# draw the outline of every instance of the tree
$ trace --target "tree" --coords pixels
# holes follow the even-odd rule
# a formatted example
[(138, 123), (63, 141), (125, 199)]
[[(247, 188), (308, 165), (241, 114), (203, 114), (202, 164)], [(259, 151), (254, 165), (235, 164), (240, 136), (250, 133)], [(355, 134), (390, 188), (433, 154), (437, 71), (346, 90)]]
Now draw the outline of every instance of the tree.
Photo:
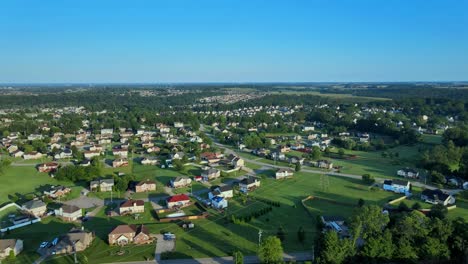
[(362, 249), (360, 254), (364, 257), (372, 261), (380, 262), (388, 262), (392, 257), (395, 250), (395, 246), (392, 242), (392, 234), (389, 230), (385, 230), (382, 236), (380, 235), (368, 238)]
[(269, 264), (278, 263), (282, 261), (283, 259), (283, 250), (280, 239), (274, 236), (270, 236), (265, 239), (264, 239), (260, 245), (258, 252), (258, 256), (261, 262), (262, 263)]
[(277, 237), (282, 241), (280, 242), (284, 242), (284, 241), (286, 237), (286, 235), (282, 227), (279, 227), (277, 233)]
[(358, 201), (358, 206), (360, 207), (364, 206), (365, 202), (361, 197)]
[(244, 262), (244, 258), (243, 253), (239, 251), (235, 251), (233, 254), (233, 256), (234, 264), (243, 264)]
[(379, 206), (373, 205), (366, 205), (356, 210), (356, 213), (352, 216), (351, 220), (350, 229), (355, 230), (362, 228), (361, 235), (364, 240), (365, 240), (369, 237), (375, 236), (381, 234), (384, 227), (388, 224), (390, 220), (388, 214), (383, 214), (382, 210)]
[(422, 207), (420, 203), (418, 202), (417, 202), (413, 204), (411, 208), (414, 210), (420, 210)]
[(350, 257), (352, 250), (351, 252), (352, 244), (349, 239), (344, 239), (340, 240), (336, 232), (330, 230), (325, 233), (322, 238), (322, 244), (320, 253), (320, 257), (321, 263), (334, 264), (340, 264), (344, 262), (349, 255)]
[(345, 154), (345, 150), (342, 148), (341, 147), (338, 151), (338, 155), (342, 158), (343, 158)]
[(177, 171), (182, 171), (184, 166), (183, 165), (182, 161), (178, 159), (174, 159), (176, 160), (173, 160), (174, 169)]
[(428, 215), (433, 218), (445, 219), (448, 213), (448, 209), (443, 205), (439, 204), (432, 206), (431, 210)]
[(301, 165), (298, 161), (295, 166), (295, 171), (297, 172), (301, 171)]
[(369, 174), (363, 174), (362, 177), (362, 181), (366, 184), (373, 184), (375, 182), (375, 178)]
[(403, 201), (398, 205), (398, 207), (399, 211), (403, 212), (407, 212), (411, 210), (410, 209), (407, 204)]
[(11, 162), (11, 160), (7, 159), (3, 159), (1, 160), (0, 161), (0, 175), (2, 175), (3, 174), (5, 169), (9, 166), (10, 166)]
[(300, 226), (297, 234), (298, 238), (298, 241), (302, 244), (304, 243), (306, 235), (305, 231), (302, 226)]

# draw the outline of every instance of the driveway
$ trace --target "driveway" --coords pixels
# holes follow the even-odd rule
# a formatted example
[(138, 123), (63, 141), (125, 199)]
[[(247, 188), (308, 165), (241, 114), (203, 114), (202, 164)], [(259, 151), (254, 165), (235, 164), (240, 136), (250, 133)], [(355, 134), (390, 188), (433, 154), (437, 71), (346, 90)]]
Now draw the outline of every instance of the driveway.
[(161, 253), (166, 252), (173, 251), (175, 248), (175, 240), (164, 240), (162, 234), (157, 234), (156, 237), (157, 239), (155, 253), (155, 257), (156, 263), (160, 263), (161, 261)]
[(89, 197), (85, 196), (79, 196), (81, 197), (64, 202), (64, 204), (78, 206), (76, 207), (82, 208), (86, 208), (84, 209), (95, 207), (100, 207), (104, 206), (104, 202), (102, 199)]

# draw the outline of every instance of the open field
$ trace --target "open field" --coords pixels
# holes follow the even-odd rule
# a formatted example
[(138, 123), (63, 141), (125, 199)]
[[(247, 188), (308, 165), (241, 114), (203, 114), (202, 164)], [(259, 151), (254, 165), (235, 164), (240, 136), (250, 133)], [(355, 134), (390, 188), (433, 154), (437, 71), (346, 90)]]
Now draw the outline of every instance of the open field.
[(19, 167), (11, 166), (6, 169), (5, 170), (4, 174), (0, 176), (2, 182), (0, 185), (0, 204), (4, 203), (8, 201), (8, 195), (17, 194), (23, 195), (31, 193), (37, 194), (41, 194), (40, 190), (42, 186), (51, 185), (60, 185), (71, 186), (73, 183), (66, 181), (59, 181), (54, 179), (50, 177), (45, 173), (40, 173), (32, 166), (24, 166)]

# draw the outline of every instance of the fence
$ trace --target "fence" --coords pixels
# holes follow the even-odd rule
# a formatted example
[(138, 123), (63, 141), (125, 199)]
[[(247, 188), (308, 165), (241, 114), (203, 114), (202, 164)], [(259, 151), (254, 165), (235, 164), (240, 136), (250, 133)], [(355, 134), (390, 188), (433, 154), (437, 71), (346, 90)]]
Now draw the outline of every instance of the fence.
[[(22, 223), (0, 229), (0, 232), (4, 232), (22, 227), (33, 224), (41, 221), (40, 217), (35, 219), (24, 223)], [(0, 208), (0, 213), (5, 210), (11, 207), (15, 207), (19, 210), (21, 210), (21, 207), (15, 203), (10, 203)]]
[(401, 201), (407, 198), (406, 196), (401, 196), (403, 197), (400, 197), (388, 202), (388, 204), (393, 204)]

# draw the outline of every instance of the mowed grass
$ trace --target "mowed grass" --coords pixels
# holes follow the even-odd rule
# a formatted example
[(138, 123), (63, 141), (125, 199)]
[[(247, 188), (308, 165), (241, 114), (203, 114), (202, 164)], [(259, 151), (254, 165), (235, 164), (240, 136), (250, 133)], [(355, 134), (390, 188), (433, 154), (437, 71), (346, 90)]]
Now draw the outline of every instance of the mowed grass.
[(22, 253), (17, 257), (17, 263), (33, 263), (39, 257), (36, 251), (39, 247), (40, 243), (46, 241), (51, 241), (55, 238), (62, 234), (64, 234), (74, 227), (74, 224), (64, 222), (60, 220), (53, 217), (48, 217), (41, 220), (43, 221), (18, 229), (12, 230), (6, 234), (4, 238), (12, 238), (19, 239), (23, 240), (24, 245), (24, 249)]
[(59, 185), (59, 184), (72, 187), (73, 183), (66, 181), (59, 181), (55, 179), (50, 177), (45, 173), (40, 173), (32, 166), (10, 166), (5, 169), (3, 174), (0, 177), (1, 182), (0, 187), (0, 204), (4, 203), (9, 201), (8, 195), (20, 194), (21, 195), (32, 193), (39, 194), (38, 190), (41, 186), (48, 185)]

